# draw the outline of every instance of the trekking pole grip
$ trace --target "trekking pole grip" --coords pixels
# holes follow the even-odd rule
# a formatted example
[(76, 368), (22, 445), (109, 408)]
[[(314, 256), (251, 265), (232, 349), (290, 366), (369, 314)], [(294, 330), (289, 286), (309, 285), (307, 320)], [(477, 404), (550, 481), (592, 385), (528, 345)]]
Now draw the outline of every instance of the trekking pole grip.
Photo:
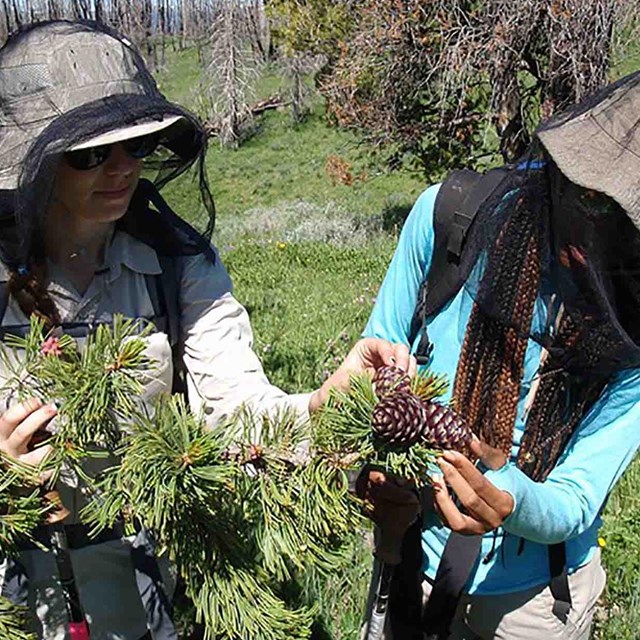
[(401, 533), (396, 529), (392, 527), (379, 527), (377, 533), (378, 533), (374, 555), (385, 564), (390, 565), (396, 565), (400, 564), (402, 555), (401, 555), (404, 532)]

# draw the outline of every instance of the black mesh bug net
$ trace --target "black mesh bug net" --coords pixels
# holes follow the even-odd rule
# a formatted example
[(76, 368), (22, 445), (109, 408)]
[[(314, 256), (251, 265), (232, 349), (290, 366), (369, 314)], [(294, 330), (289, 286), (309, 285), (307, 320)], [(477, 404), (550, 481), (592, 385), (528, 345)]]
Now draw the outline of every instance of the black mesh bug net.
[(65, 152), (79, 144), (111, 131), (177, 116), (180, 120), (159, 132), (160, 144), (155, 152), (144, 160), (143, 174), (127, 212), (117, 224), (135, 235), (144, 234), (142, 220), (161, 227), (167, 224), (166, 216), (156, 215), (159, 209), (175, 212), (198, 230), (180, 245), (167, 246), (167, 251), (196, 253), (207, 249), (212, 234), (215, 216), (214, 203), (208, 186), (205, 167), (206, 133), (197, 118), (185, 109), (166, 100), (159, 91), (141, 56), (127, 38), (107, 27), (93, 22), (51, 21), (33, 24), (11, 36), (0, 52), (0, 175), (2, 227), (1, 246), (3, 261), (12, 268), (30, 263), (41, 249), (43, 221), (50, 199), (57, 169)]
[[(483, 205), (473, 226), (462, 258), (466, 277), (465, 288), (485, 315), (523, 336), (528, 336), (539, 342), (563, 369), (572, 373), (608, 375), (615, 371), (640, 365), (640, 233), (623, 209), (610, 197), (570, 182), (547, 155), (544, 160), (528, 161), (534, 168), (515, 170), (508, 174), (493, 194)], [(535, 289), (539, 304), (544, 304), (544, 322), (537, 321), (523, 308), (524, 287)], [(557, 328), (562, 324), (573, 324), (572, 337), (560, 339)]]
[(461, 258), (465, 292), (474, 300), (454, 388), (454, 399), (478, 435), (509, 454), (523, 378), (525, 352), (530, 338), (543, 347), (536, 383), (537, 391), (527, 418), (525, 434), (518, 462), (532, 477), (542, 480), (551, 469), (577, 425), (616, 371), (640, 366), (640, 232), (623, 209), (611, 197), (568, 181), (542, 147), (535, 145), (529, 158), (506, 174), (492, 195), (483, 203), (474, 222)]

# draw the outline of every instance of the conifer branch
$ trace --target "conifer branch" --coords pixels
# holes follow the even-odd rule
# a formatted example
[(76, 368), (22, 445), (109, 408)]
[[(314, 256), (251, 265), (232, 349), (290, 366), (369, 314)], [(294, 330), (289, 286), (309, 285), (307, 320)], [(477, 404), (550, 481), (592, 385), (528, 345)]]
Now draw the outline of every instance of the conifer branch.
[[(332, 391), (326, 407), (306, 425), (292, 411), (260, 417), (245, 409), (225, 423), (208, 430), (202, 417), (193, 415), (182, 396), (161, 395), (150, 405), (138, 399), (155, 366), (145, 355), (145, 338), (150, 328), (133, 321), (115, 317), (113, 327), (101, 326), (80, 351), (71, 338), (44, 330), (41, 321), (33, 319), (30, 332), (0, 348), (0, 358), (10, 374), (4, 388), (17, 400), (34, 395), (48, 401), (55, 399), (61, 407), (50, 430), (53, 454), (36, 473), (52, 471), (51, 486), (65, 467), (75, 471), (91, 499), (80, 515), (93, 534), (122, 521), (128, 534), (144, 526), (157, 543), (158, 554), (167, 554), (181, 576), (210, 640), (284, 640), (309, 638), (314, 608), (290, 608), (281, 595), (283, 583), (311, 568), (319, 573), (334, 571), (348, 556), (353, 533), (363, 527), (360, 501), (348, 491), (347, 473), (370, 463), (423, 484), (437, 453), (419, 444), (401, 451), (384, 444), (372, 433), (372, 413), (378, 401), (370, 375), (353, 376), (349, 392)], [(34, 489), (16, 494), (13, 488), (26, 482), (11, 463), (0, 477), (0, 542), (11, 544), (43, 520), (47, 509)], [(412, 393), (427, 401), (444, 392), (446, 380), (429, 374), (413, 379)], [(95, 479), (84, 470), (84, 460), (114, 454), (115, 463)]]
[(26, 610), (13, 604), (6, 599), (0, 596), (0, 640), (35, 640), (35, 635), (24, 631), (26, 624)]

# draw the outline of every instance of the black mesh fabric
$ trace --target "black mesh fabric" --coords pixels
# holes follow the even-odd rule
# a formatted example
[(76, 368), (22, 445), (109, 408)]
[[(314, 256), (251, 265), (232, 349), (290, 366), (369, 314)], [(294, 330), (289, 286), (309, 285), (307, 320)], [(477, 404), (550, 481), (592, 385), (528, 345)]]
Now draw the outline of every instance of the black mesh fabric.
[[(640, 366), (640, 233), (624, 210), (611, 198), (570, 182), (541, 149), (534, 149), (531, 157), (507, 173), (492, 195), (483, 203), (472, 226), (461, 260), (464, 293), (473, 299), (473, 307), (454, 384), (454, 402), (477, 435), (509, 456), (511, 449), (517, 406), (524, 381), (532, 392), (517, 465), (534, 480), (543, 481), (554, 466), (576, 428), (616, 372)], [(525, 350), (528, 339), (536, 340), (544, 349), (534, 379), (523, 381)]]
[[(4, 51), (15, 51), (34, 29), (46, 29), (64, 24), (67, 29), (64, 36), (72, 44), (74, 32), (98, 31), (126, 43), (135, 65), (136, 92), (108, 95), (88, 101), (48, 119), (46, 126), (33, 140), (20, 166), (17, 188), (0, 192), (0, 214), (5, 220), (4, 227), (8, 227), (7, 219), (15, 220), (15, 234), (4, 235), (0, 243), (3, 261), (13, 268), (26, 264), (41, 250), (43, 222), (50, 199), (58, 167), (64, 153), (75, 145), (124, 126), (175, 115), (183, 118), (161, 132), (159, 149), (144, 160), (143, 177), (133, 197), (128, 211), (118, 224), (134, 235), (144, 236), (148, 230), (133, 218), (143, 210), (146, 220), (153, 222), (153, 214), (161, 215), (160, 210), (174, 213), (194, 227), (190, 242), (175, 245), (167, 252), (190, 253), (202, 251), (209, 246), (215, 219), (214, 203), (208, 186), (205, 163), (207, 136), (201, 124), (195, 116), (183, 108), (166, 100), (158, 90), (140, 55), (125, 38), (107, 27), (91, 22), (72, 23), (56, 21), (31, 25), (11, 37), (0, 54), (0, 66)], [(43, 115), (35, 109), (30, 122), (24, 114), (16, 115), (21, 128), (37, 127)], [(52, 82), (43, 83), (39, 71), (40, 86), (34, 88), (40, 100)]]
[[(606, 376), (618, 370), (640, 366), (640, 232), (617, 203), (607, 196), (573, 184), (560, 173), (551, 159), (539, 151), (508, 173), (490, 198), (483, 204), (473, 225), (462, 258), (463, 269), (467, 275), (464, 287), (485, 316), (516, 330), (518, 334), (532, 338), (545, 347), (556, 366), (569, 374)], [(539, 260), (538, 301), (545, 309), (543, 323), (532, 321), (518, 311), (517, 277), (532, 259)], [(558, 330), (561, 325), (573, 327), (561, 336)], [(533, 243), (535, 256), (527, 250)]]

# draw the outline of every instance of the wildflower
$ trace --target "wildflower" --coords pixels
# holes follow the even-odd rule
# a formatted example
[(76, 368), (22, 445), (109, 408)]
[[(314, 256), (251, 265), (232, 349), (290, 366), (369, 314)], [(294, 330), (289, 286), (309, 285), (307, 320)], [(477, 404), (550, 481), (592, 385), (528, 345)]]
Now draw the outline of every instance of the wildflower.
[(606, 547), (606, 541), (604, 537), (600, 536), (598, 539), (598, 544), (600, 548), (602, 548)]
[(60, 346), (60, 342), (58, 337), (54, 336), (50, 336), (42, 343), (40, 351), (43, 356), (51, 356), (58, 357), (62, 355), (62, 350)]
[(286, 245), (286, 243), (281, 241), (282, 242), (278, 242), (277, 246), (278, 250), (282, 250), (285, 249)]

